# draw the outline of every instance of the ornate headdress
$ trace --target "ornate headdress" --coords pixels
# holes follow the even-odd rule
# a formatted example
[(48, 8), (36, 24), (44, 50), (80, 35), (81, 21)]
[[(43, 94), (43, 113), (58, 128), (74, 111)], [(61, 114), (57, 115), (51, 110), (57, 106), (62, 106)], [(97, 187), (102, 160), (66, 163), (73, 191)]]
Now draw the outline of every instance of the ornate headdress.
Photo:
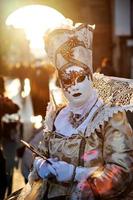
[(95, 27), (93, 24), (93, 26), (86, 24), (78, 24), (74, 26), (72, 24), (68, 26), (62, 26), (48, 33), (45, 38), (45, 45), (46, 51), (50, 60), (58, 70), (59, 72), (67, 68), (68, 67), (73, 65), (82, 67), (85, 70), (89, 73), (92, 78), (93, 69), (92, 66), (92, 47), (93, 31)]

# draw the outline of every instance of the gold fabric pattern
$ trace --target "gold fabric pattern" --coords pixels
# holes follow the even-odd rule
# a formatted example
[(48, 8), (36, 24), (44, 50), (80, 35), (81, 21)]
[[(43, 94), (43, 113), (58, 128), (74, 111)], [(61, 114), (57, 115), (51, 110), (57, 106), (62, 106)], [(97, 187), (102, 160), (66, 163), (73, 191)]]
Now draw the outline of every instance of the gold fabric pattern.
[(45, 43), (46, 51), (51, 61), (58, 70), (61, 70), (67, 67), (69, 67), (69, 65), (76, 65), (81, 67), (86, 70), (88, 68), (89, 73), (92, 75), (93, 70), (92, 67), (92, 41), (94, 26), (93, 26), (86, 24), (80, 24), (76, 27), (72, 25), (66, 30), (65, 28), (57, 29), (53, 31), (49, 32), (45, 38)]
[(71, 137), (67, 138), (62, 136), (56, 136), (56, 133), (51, 133), (51, 137), (49, 143), (49, 153), (50, 157), (58, 157), (60, 161), (61, 160), (64, 160), (75, 165), (78, 165), (79, 157), (80, 146), (82, 138), (80, 135), (78, 135)]
[(105, 163), (106, 167), (98, 173), (99, 172), (97, 172), (93, 174), (94, 182), (101, 197), (101, 199), (108, 199), (108, 196), (113, 199), (117, 193), (117, 195), (125, 191), (126, 189), (127, 183), (128, 185), (131, 181), (131, 188), (129, 187), (130, 191), (129, 194), (125, 192), (125, 194), (123, 194), (123, 198), (116, 197), (116, 200), (119, 199), (124, 199), (124, 200), (133, 198), (132, 193), (132, 179), (133, 173), (132, 168), (133, 146), (133, 134), (132, 130), (127, 121), (125, 113), (124, 113), (119, 112), (119, 113), (114, 115), (104, 127), (104, 133), (103, 131), (104, 141), (103, 156)]
[(113, 106), (124, 106), (125, 109), (130, 107), (131, 105), (133, 108), (133, 80), (126, 79), (113, 77), (105, 76), (102, 74), (95, 73), (93, 76), (93, 84), (96, 89), (97, 89), (100, 96), (106, 104), (107, 103), (108, 103)]
[(85, 48), (86, 48), (86, 47), (83, 41), (77, 40), (79, 39), (75, 36), (73, 37), (72, 37), (67, 41), (60, 46), (57, 50), (55, 54), (55, 65), (58, 66), (57, 62), (58, 54), (60, 54), (64, 57), (63, 58), (68, 62), (64, 64), (59, 71), (59, 74), (64, 72), (64, 69), (69, 67), (70, 66), (74, 65), (82, 67), (89, 75), (90, 73), (90, 75), (92, 79), (92, 74), (89, 67), (85, 64), (78, 60), (74, 58), (74, 48), (81, 46)]
[(78, 40), (77, 37), (71, 37), (68, 41), (61, 45), (61, 48), (60, 46), (58, 50), (57, 48), (56, 54), (61, 53), (65, 59), (69, 61), (70, 58), (73, 57), (73, 50), (71, 50), (77, 46), (81, 46), (85, 47), (84, 43), (83, 42)]
[(44, 135), (43, 140), (43, 144), (41, 141), (38, 146), (39, 151), (45, 155), (47, 157), (49, 157), (49, 141), (51, 133), (52, 132), (47, 132), (49, 131), (45, 132), (45, 129), (44, 132), (43, 137)]

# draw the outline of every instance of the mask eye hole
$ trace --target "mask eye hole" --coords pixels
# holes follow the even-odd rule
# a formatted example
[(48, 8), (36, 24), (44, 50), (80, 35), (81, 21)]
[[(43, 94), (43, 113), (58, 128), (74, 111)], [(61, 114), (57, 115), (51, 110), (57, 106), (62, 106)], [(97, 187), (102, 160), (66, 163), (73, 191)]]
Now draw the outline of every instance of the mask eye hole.
[(77, 79), (77, 83), (79, 83), (85, 80), (86, 76), (87, 75), (80, 75)]
[(70, 85), (71, 83), (71, 79), (63, 79), (62, 82), (64, 85)]

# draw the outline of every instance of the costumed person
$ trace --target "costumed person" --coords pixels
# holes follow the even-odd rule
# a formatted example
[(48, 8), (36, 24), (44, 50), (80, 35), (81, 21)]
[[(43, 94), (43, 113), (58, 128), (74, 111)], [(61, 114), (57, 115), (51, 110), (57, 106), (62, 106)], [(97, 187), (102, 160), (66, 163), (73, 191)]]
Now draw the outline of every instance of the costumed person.
[(133, 199), (133, 132), (127, 120), (125, 112), (128, 110), (133, 111), (133, 83), (131, 80), (108, 77), (100, 74), (93, 74), (92, 61), (92, 42), (94, 26), (86, 24), (78, 24), (74, 26), (71, 24), (69, 25), (64, 25), (53, 30), (46, 35), (45, 44), (47, 53), (51, 61), (57, 69), (60, 82), (63, 92), (67, 100), (65, 107), (57, 108), (50, 103), (47, 110), (43, 140), (39, 145), (39, 149), (42, 154), (48, 158), (47, 160), (37, 157), (35, 158), (32, 171), (29, 176), (29, 185), (32, 185), (29, 194), (25, 186), (17, 199), (37, 200), (46, 199), (56, 200), (63, 199), (75, 199), (90, 200), (101, 199), (126, 200)]

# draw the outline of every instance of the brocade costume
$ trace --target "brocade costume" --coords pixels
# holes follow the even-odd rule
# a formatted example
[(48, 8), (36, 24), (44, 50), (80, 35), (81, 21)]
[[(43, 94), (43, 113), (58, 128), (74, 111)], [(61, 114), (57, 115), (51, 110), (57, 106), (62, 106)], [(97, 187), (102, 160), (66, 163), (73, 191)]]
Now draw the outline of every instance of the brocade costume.
[[(63, 26), (52, 31), (46, 38), (46, 51), (50, 59), (57, 69), (63, 92), (69, 103), (63, 108), (51, 109), (55, 107), (50, 104), (46, 117), (44, 133), (44, 139), (40, 142), (39, 148), (42, 154), (52, 159), (58, 157), (58, 161), (52, 163), (51, 167), (57, 173), (49, 171), (55, 175), (54, 179), (49, 179), (48, 175), (43, 176), (48, 169), (46, 162), (41, 161), (41, 165), (36, 163), (36, 170), (43, 172), (41, 186), (36, 190), (33, 186), (31, 190), (32, 195), (29, 194), (24, 198), (25, 189), (21, 194), (17, 200), (25, 199), (30, 200), (53, 199), (61, 199), (64, 195), (64, 199), (77, 200), (95, 200), (99, 199), (102, 200), (106, 199), (119, 200), (133, 200), (133, 133), (126, 117), (125, 111), (133, 111), (133, 84), (132, 80), (122, 79), (110, 77), (98, 74), (93, 74), (92, 63), (92, 40), (94, 27), (87, 24), (77, 25)], [(61, 182), (58, 177), (65, 176), (62, 164), (70, 169), (75, 168), (73, 175), (69, 181)], [(82, 180), (79, 176), (86, 170), (89, 170)], [(82, 169), (82, 171), (77, 171), (77, 169)], [(78, 179), (76, 178), (78, 173)]]
[[(133, 133), (131, 128), (127, 120), (124, 110), (133, 110), (131, 102), (133, 100), (131, 96), (126, 101), (127, 91), (127, 85), (129, 90), (133, 90), (131, 80), (129, 84), (129, 82), (125, 80), (120, 82), (119, 79), (114, 78), (110, 78), (99, 74), (95, 74), (95, 80), (94, 82), (100, 92), (100, 85), (105, 84), (108, 89), (108, 95), (106, 90), (102, 95), (102, 97), (106, 103), (109, 99), (111, 103), (111, 96), (113, 96), (111, 105), (107, 104), (108, 103), (99, 105), (89, 120), (84, 132), (80, 132), (79, 134), (74, 134), (68, 137), (62, 135), (57, 133), (54, 129), (54, 124), (56, 112), (51, 115), (48, 111), (48, 117), (52, 116), (50, 121), (53, 122), (53, 127), (50, 127), (52, 131), (44, 132), (44, 138), (39, 147), (42, 153), (48, 157), (57, 157), (61, 160), (74, 164), (76, 166), (82, 166), (90, 168), (94, 167), (98, 167), (86, 180), (90, 187), (90, 191), (87, 191), (88, 194), (91, 191), (94, 195), (93, 199), (113, 199), (129, 200), (133, 199), (133, 168), (132, 170), (133, 162)], [(76, 182), (64, 184), (58, 183), (49, 182), (48, 186), (44, 181), (43, 193), (46, 189), (46, 185), (49, 187), (48, 198), (57, 197), (65, 195), (69, 195), (71, 199), (90, 199), (83, 196), (86, 195), (86, 191), (77, 191), (76, 187), (77, 183)], [(119, 90), (123, 89), (123, 93), (121, 94), (116, 90), (119, 83)], [(109, 94), (109, 88), (112, 88), (111, 92)], [(112, 90), (114, 91), (112, 94)], [(112, 104), (116, 104), (115, 106)]]

